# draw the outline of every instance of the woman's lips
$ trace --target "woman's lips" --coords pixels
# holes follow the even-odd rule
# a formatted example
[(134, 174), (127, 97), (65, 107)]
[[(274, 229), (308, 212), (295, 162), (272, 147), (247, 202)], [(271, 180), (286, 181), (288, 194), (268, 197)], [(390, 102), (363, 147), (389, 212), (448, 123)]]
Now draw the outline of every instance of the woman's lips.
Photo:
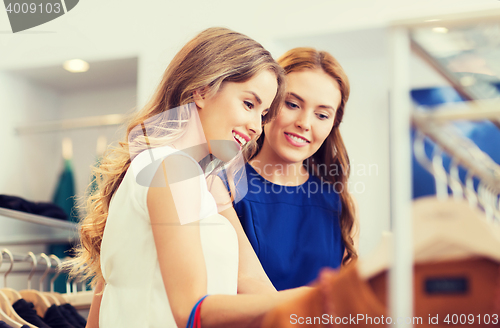
[[(298, 147), (302, 147), (307, 145), (310, 142), (302, 138), (301, 138), (295, 135), (291, 134), (285, 132), (284, 135), (288, 142), (294, 146)], [(300, 140), (297, 140), (298, 139)]]
[(237, 143), (240, 148), (241, 149), (249, 140), (250, 139), (246, 136), (242, 134), (237, 131), (233, 130), (232, 133), (234, 139)]

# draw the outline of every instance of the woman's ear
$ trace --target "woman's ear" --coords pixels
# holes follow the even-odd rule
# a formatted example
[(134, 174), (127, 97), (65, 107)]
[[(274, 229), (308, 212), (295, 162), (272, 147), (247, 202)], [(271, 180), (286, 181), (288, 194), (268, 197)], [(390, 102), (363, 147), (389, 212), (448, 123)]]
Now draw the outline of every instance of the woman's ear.
[(202, 88), (200, 88), (195, 90), (193, 93), (193, 98), (196, 105), (198, 109), (202, 109), (205, 107), (206, 101), (206, 87)]

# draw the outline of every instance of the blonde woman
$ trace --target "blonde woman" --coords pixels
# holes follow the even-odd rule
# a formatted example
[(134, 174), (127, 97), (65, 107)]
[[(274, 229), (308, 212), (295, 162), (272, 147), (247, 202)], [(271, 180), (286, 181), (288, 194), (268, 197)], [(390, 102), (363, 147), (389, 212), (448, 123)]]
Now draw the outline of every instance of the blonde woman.
[(238, 263), (255, 263), (256, 258), (239, 251), (237, 235), (229, 221), (217, 213), (216, 203), (209, 192), (199, 163), (214, 156), (227, 162), (242, 147), (261, 133), (262, 116), (266, 120), (274, 118), (284, 94), (283, 71), (262, 46), (248, 37), (224, 28), (212, 28), (202, 32), (182, 48), (169, 65), (152, 99), (128, 124), (126, 139), (117, 148), (110, 150), (95, 172), (99, 188), (87, 201), (87, 215), (81, 224), (81, 243), (77, 257), (72, 263), (74, 271), (85, 263), (84, 274), (92, 278), (96, 287), (87, 327), (186, 327), (197, 302), (203, 299), (203, 306), (197, 308), (203, 327), (258, 327), (264, 313), (283, 299), (305, 292), (301, 289), (278, 293), (271, 289), (267, 295), (235, 295), (257, 284), (271, 284), (265, 279), (253, 279), (254, 273)]

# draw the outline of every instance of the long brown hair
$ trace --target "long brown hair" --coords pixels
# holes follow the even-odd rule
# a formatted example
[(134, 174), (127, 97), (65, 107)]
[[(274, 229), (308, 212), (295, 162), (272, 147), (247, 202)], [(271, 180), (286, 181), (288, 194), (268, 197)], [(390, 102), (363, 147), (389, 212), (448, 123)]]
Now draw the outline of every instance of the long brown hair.
[(99, 165), (93, 168), (92, 172), (96, 178), (97, 190), (90, 195), (86, 201), (86, 215), (80, 224), (80, 244), (75, 248), (76, 257), (67, 263), (72, 275), (80, 275), (81, 279), (91, 278), (94, 285), (102, 276), (100, 265), (100, 249), (107, 218), (110, 201), (124, 177), (134, 157), (145, 142), (155, 145), (165, 145), (165, 137), (157, 138), (148, 130), (148, 141), (140, 128), (147, 121), (155, 120), (167, 111), (167, 118), (178, 124), (169, 125), (179, 130), (168, 135), (169, 142), (181, 135), (186, 119), (186, 111), (168, 111), (170, 109), (193, 102), (193, 94), (195, 90), (203, 90), (207, 96), (215, 94), (224, 82), (244, 82), (263, 70), (270, 70), (276, 74), (278, 89), (265, 120), (272, 119), (276, 114), (284, 97), (284, 71), (274, 60), (268, 51), (263, 48), (259, 43), (244, 35), (225, 28), (209, 28), (199, 34), (185, 45), (170, 62), (157, 89), (148, 104), (128, 120), (125, 138), (116, 147), (107, 150)]
[[(355, 226), (355, 209), (352, 197), (347, 189), (350, 172), (350, 163), (346, 148), (339, 130), (339, 126), (343, 117), (346, 103), (349, 97), (350, 89), (348, 77), (339, 63), (332, 55), (325, 51), (319, 51), (313, 48), (300, 47), (292, 49), (287, 52), (278, 59), (278, 63), (284, 68), (286, 74), (303, 70), (320, 69), (329, 75), (338, 82), (341, 94), (341, 101), (336, 113), (333, 127), (330, 133), (316, 153), (303, 162), (308, 172), (335, 186), (340, 185), (343, 189), (339, 191), (342, 205), (342, 210), (340, 221), (342, 237), (347, 253), (342, 262), (344, 265), (358, 257), (351, 234)], [(248, 161), (257, 155), (263, 144), (265, 135), (263, 132), (256, 142), (253, 148), (248, 148), (245, 156)], [(340, 172), (340, 174), (328, 174), (331, 172)]]

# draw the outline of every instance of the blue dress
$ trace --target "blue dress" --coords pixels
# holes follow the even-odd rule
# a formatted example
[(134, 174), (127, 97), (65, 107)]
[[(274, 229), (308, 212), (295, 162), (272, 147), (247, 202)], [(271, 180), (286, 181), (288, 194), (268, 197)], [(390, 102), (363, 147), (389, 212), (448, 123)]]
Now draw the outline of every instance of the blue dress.
[(233, 205), (240, 220), (244, 230), (266, 273), (277, 290), (293, 288), (306, 285), (316, 279), (321, 268), (328, 267), (336, 268), (340, 266), (344, 252), (344, 245), (341, 235), (340, 221), (341, 205), (340, 196), (334, 190), (332, 184), (322, 182), (318, 177), (310, 175), (308, 181), (298, 186), (285, 186), (275, 184), (265, 179), (250, 165), (246, 164), (247, 185), (248, 190), (243, 199)]

